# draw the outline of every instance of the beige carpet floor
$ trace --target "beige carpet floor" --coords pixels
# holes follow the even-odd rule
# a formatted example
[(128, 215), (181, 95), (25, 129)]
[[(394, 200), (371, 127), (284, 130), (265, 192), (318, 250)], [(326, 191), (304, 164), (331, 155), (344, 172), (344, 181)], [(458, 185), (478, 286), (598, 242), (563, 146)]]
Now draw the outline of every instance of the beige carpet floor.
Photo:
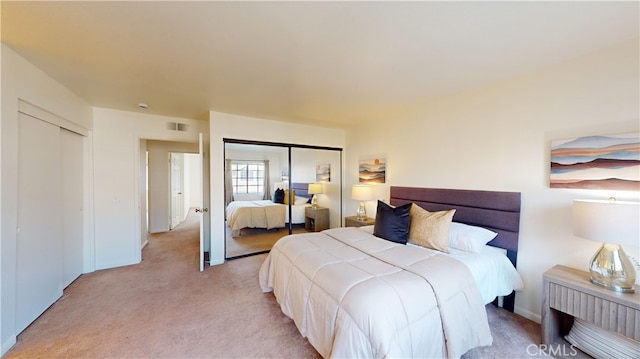
[[(245, 228), (240, 230), (240, 236), (232, 237), (230, 227), (225, 225), (226, 231), (226, 254), (225, 258), (230, 258), (239, 257), (262, 252), (269, 251), (277, 240), (289, 234), (288, 228), (265, 229), (253, 228)], [(303, 225), (293, 225), (292, 233), (297, 233), (306, 232)]]
[[(267, 254), (238, 259), (198, 272), (198, 229), (196, 224), (180, 226), (168, 233), (149, 236), (149, 244), (143, 251), (143, 263), (125, 267), (99, 271), (81, 276), (64, 291), (64, 295), (23, 332), (17, 337), (17, 344), (3, 357), (7, 359), (20, 358), (318, 358), (318, 354), (305, 338), (301, 337), (292, 321), (282, 314), (273, 295), (261, 293), (256, 273)], [(506, 311), (487, 306), (494, 342), (493, 346), (473, 349), (464, 358), (530, 358), (531, 346), (540, 342), (540, 328), (538, 324)]]

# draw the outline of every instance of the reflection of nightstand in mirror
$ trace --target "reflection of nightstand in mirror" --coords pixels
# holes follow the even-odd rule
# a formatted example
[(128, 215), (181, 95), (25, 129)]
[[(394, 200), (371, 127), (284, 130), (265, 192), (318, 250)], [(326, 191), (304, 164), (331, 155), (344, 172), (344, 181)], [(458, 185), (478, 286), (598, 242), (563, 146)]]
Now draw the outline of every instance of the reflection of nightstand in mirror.
[(315, 208), (309, 207), (305, 207), (305, 229), (310, 230), (315, 232), (324, 230), (329, 228), (329, 209), (322, 207)]
[(349, 217), (345, 217), (345, 226), (348, 227), (359, 227), (363, 226), (374, 225), (376, 219), (368, 217), (363, 221), (358, 220), (356, 216), (351, 216)]

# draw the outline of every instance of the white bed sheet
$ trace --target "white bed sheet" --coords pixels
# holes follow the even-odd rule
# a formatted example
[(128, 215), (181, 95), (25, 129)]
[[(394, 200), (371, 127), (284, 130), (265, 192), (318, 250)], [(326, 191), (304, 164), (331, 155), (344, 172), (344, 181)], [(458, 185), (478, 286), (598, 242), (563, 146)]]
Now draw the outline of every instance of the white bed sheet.
[[(312, 205), (304, 203), (306, 204), (294, 205), (291, 206), (292, 210), (292, 223), (295, 224), (304, 224), (306, 219), (305, 213), (305, 209), (306, 207), (310, 207)], [(289, 207), (290, 206), (286, 205), (285, 219), (285, 223), (289, 223)]]
[[(434, 250), (411, 244), (407, 245), (426, 251), (444, 254), (460, 261), (468, 267), (472, 274), (485, 304), (491, 303), (496, 297), (509, 295), (513, 291), (521, 291), (524, 287), (523, 282), (521, 277), (506, 255), (506, 250), (499, 248), (485, 245), (480, 253), (476, 253), (468, 252), (449, 247), (449, 253), (444, 253)], [(374, 226), (364, 226), (359, 228), (372, 234)]]

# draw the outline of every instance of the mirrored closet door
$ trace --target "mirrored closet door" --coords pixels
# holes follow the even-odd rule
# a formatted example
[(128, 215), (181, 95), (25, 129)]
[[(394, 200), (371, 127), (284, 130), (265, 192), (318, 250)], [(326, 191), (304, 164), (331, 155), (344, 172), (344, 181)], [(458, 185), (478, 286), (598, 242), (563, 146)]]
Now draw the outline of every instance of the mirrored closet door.
[[(300, 182), (310, 187), (312, 193), (308, 193), (314, 203), (309, 208), (305, 208), (305, 230), (310, 231), (319, 231), (330, 228), (340, 227), (342, 214), (341, 171), (341, 151), (310, 148), (291, 148), (291, 176), (296, 182)], [(317, 198), (313, 201), (313, 196)]]
[(225, 157), (225, 259), (233, 259), (268, 252), (276, 241), (286, 235), (326, 229), (341, 226), (342, 195), (341, 190), (341, 171), (342, 149), (325, 148), (300, 145), (260, 142), (231, 139), (224, 139)]

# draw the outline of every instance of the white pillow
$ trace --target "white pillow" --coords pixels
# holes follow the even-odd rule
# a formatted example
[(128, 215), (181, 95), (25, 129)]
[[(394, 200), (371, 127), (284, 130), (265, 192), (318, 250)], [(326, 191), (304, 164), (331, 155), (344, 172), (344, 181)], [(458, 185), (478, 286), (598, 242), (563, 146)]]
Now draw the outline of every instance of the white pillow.
[(449, 232), (449, 247), (455, 248), (461, 250), (478, 254), (487, 243), (497, 236), (497, 233), (484, 228), (455, 222), (452, 221)]
[(305, 197), (296, 196), (295, 200), (294, 201), (294, 205), (300, 205), (305, 204), (307, 203), (309, 199)]

